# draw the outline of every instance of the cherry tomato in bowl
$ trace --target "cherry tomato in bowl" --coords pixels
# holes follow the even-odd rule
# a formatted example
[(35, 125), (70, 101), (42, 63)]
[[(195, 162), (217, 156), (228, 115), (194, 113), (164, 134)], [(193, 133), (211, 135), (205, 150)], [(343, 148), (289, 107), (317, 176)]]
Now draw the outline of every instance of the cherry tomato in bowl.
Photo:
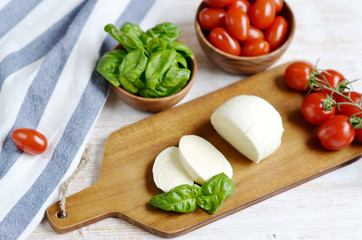
[(355, 130), (349, 121), (349, 117), (344, 115), (335, 115), (323, 123), (318, 130), (318, 137), (323, 147), (329, 150), (338, 150), (343, 148), (347, 146), (352, 143), (354, 139), (356, 134)]
[(232, 0), (204, 0), (204, 1), (207, 5), (211, 7), (218, 8), (224, 7), (228, 5), (232, 2), (234, 1)]
[(273, 22), (276, 15), (275, 9), (275, 5), (273, 1), (274, 0), (256, 0), (252, 5), (250, 9), (249, 14), (250, 20), (252, 24), (260, 29), (265, 29), (270, 26)]
[(241, 48), (239, 42), (224, 29), (225, 28), (220, 27), (216, 27), (210, 32), (209, 39), (212, 44), (219, 49), (227, 53), (238, 56), (241, 52)]
[(288, 30), (288, 23), (285, 19), (285, 18), (281, 16), (277, 16), (273, 22), (266, 30), (265, 36), (265, 40), (269, 42), (272, 51), (281, 46), (285, 40), (287, 36)]
[(250, 23), (248, 15), (240, 9), (236, 8), (232, 8), (228, 10), (227, 11), (225, 17), (225, 24), (227, 29), (229, 33), (237, 39), (241, 41), (243, 41), (247, 39), (250, 25)]
[(11, 134), (11, 138), (16, 145), (23, 151), (30, 154), (40, 154), (44, 152), (46, 150), (47, 146), (47, 140), (45, 136), (39, 132), (33, 129), (25, 128), (19, 128), (14, 130)]
[(205, 8), (200, 11), (198, 19), (201, 26), (205, 31), (211, 31), (213, 28), (218, 27), (224, 27), (225, 23), (225, 16), (226, 12), (224, 9), (220, 8)]
[(270, 46), (268, 42), (262, 39), (253, 39), (255, 40), (246, 41), (242, 49), (242, 56), (249, 56), (247, 57), (255, 56), (259, 56), (267, 54), (270, 52)]
[(238, 8), (242, 10), (244, 12), (248, 14), (249, 12), (249, 10), (251, 6), (250, 2), (246, 0), (235, 0), (231, 2), (227, 7), (228, 10), (232, 8)]

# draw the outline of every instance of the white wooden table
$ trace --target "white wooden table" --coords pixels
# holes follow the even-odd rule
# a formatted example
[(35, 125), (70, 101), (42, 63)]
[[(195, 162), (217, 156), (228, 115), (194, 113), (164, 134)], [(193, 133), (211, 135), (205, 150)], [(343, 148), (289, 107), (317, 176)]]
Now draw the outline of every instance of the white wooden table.
[[(290, 190), (182, 236), (176, 239), (253, 239), (257, 240), (275, 239), (279, 240), (290, 239), (317, 240), (362, 239), (362, 161), (357, 161), (347, 166)], [(331, 68), (341, 72), (349, 79), (362, 79), (362, 1), (356, 0), (345, 1), (335, 0), (324, 1), (306, 0), (289, 0), (288, 2), (295, 14), (296, 22), (296, 31), (293, 41), (286, 53), (275, 65), (299, 59), (315, 62), (320, 59), (319, 68)], [(190, 92), (181, 102), (185, 102), (240, 80), (244, 77), (225, 73), (210, 62), (203, 53), (197, 41), (194, 28), (194, 16), (200, 0), (183, 0), (176, 2), (166, 14), (161, 17), (161, 21), (169, 21), (178, 25), (182, 31), (180, 39), (190, 47), (196, 56), (198, 64), (198, 71), (196, 81)], [(90, 136), (89, 143), (92, 147), (90, 155), (91, 162), (81, 172), (71, 184), (69, 194), (75, 193), (97, 182), (99, 175), (105, 139), (112, 132), (146, 117), (151, 114), (133, 109), (118, 99), (113, 92), (110, 92), (107, 102)], [(45, 218), (28, 238), (37, 240), (46, 239), (158, 239), (160, 238), (135, 226), (121, 219), (111, 218), (62, 235), (53, 232)], [(358, 81), (355, 85), (355, 90), (362, 91), (362, 83)]]

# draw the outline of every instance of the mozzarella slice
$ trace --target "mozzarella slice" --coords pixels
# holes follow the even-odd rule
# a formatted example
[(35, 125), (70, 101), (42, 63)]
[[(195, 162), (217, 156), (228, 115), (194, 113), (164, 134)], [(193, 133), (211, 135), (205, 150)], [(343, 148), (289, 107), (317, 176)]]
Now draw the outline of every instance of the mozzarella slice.
[(165, 192), (169, 191), (173, 188), (180, 185), (185, 184), (193, 185), (194, 183), (193, 179), (189, 175), (185, 170), (181, 164), (178, 158), (178, 147), (169, 147), (164, 150), (157, 156), (153, 165), (153, 170), (152, 168), (154, 182), (158, 188)]
[(179, 145), (179, 159), (185, 169), (195, 182), (199, 184), (202, 184), (210, 178), (222, 172), (224, 172), (231, 179), (233, 172), (232, 168), (230, 164), (221, 152), (215, 148), (212, 144), (203, 138), (195, 135), (186, 135), (181, 138)]
[(280, 145), (283, 132), (284, 131), (280, 114), (277, 111), (270, 103), (260, 97), (249, 95), (240, 95), (230, 99), (219, 107), (211, 116), (211, 122), (216, 131), (227, 141), (245, 156), (251, 160), (257, 162), (268, 157), (278, 149)]

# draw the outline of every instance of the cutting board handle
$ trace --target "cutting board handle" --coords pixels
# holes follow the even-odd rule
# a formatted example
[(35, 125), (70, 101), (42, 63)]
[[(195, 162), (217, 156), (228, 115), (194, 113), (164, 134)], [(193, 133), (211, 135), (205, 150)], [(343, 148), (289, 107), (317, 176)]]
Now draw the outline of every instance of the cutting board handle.
[(47, 210), (47, 215), (48, 221), (54, 230), (59, 233), (65, 233), (101, 220), (112, 216), (116, 213), (110, 211), (109, 206), (106, 202), (106, 197), (102, 194), (100, 190), (101, 184), (97, 183), (96, 184), (77, 193), (68, 197), (67, 196), (65, 208), (66, 207), (67, 216), (63, 218), (59, 218), (59, 201), (50, 206)]

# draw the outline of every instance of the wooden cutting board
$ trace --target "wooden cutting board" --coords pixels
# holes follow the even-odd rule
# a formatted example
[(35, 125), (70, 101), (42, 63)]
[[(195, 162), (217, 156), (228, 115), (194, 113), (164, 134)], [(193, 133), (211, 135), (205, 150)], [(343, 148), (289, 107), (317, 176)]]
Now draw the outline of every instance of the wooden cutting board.
[[(322, 148), (316, 136), (317, 128), (306, 123), (300, 111), (300, 107), (304, 94), (292, 91), (284, 83), (283, 75), (287, 64), (275, 68), (244, 79), (229, 86), (169, 110), (155, 114), (145, 119), (113, 132), (106, 141), (99, 181), (94, 185), (67, 198), (66, 207), (68, 215), (63, 220), (55, 216), (59, 210), (58, 202), (49, 207), (47, 211), (48, 221), (56, 232), (62, 233), (76, 229), (109, 217), (118, 217), (128, 221), (161, 237), (175, 237), (189, 232), (303, 183), (357, 160), (362, 154), (361, 144), (354, 143), (346, 148), (338, 151), (329, 151)], [(154, 208), (147, 203), (149, 199), (158, 194), (163, 193), (154, 184), (152, 176), (152, 168), (155, 157), (165, 148), (171, 146), (177, 146), (180, 138), (188, 134), (194, 134), (203, 137), (209, 141), (222, 152), (232, 165), (234, 172), (232, 179), (236, 186), (236, 192), (226, 200), (215, 215), (210, 215), (199, 208), (194, 212), (185, 214), (168, 212)], [(273, 155), (257, 164), (248, 160), (244, 157), (216, 133), (211, 124), (209, 119), (215, 109), (230, 98), (239, 94), (257, 95), (271, 103), (278, 111), (282, 117), (285, 130), (280, 148)]]

